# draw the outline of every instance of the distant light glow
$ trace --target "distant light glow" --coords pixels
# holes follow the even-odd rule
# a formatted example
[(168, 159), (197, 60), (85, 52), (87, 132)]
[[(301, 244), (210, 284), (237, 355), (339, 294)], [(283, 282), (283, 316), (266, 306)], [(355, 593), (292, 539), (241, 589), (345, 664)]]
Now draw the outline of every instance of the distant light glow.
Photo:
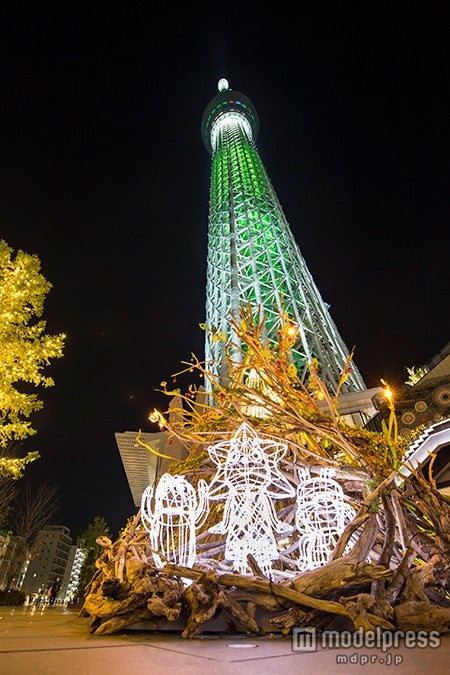
[(218, 83), (218, 89), (220, 92), (225, 91), (229, 89), (229, 85), (228, 81), (224, 78), (221, 78)]

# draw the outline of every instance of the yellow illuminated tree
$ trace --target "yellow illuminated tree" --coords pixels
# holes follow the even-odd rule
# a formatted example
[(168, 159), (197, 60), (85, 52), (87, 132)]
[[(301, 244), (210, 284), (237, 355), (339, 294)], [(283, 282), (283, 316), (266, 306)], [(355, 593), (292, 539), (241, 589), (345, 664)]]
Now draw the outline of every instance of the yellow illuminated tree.
[(8, 476), (15, 479), (21, 476), (26, 464), (39, 456), (37, 452), (30, 452), (27, 456), (22, 458), (11, 456), (9, 450), (12, 443), (26, 438), (36, 433), (29, 419), (30, 415), (43, 407), (43, 403), (31, 389), (40, 386), (45, 387), (54, 386), (54, 380), (43, 373), (45, 367), (49, 365), (51, 360), (63, 356), (65, 334), (50, 335), (45, 332), (46, 322), (41, 319), (46, 295), (52, 287), (41, 273), (41, 264), (37, 255), (25, 253), (19, 249), (15, 255), (13, 249), (4, 241), (0, 239), (0, 476)]

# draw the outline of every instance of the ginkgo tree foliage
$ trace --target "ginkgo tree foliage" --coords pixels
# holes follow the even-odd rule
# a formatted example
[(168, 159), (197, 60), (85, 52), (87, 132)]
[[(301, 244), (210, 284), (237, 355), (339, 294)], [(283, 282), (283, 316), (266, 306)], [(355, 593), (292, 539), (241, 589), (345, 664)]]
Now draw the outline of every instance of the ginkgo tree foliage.
[(46, 334), (46, 322), (42, 318), (45, 299), (52, 286), (41, 273), (41, 263), (39, 257), (19, 250), (15, 252), (5, 241), (0, 240), (0, 475), (18, 479), (22, 474), (26, 464), (39, 456), (38, 452), (31, 452), (25, 457), (11, 457), (10, 449), (13, 444), (36, 433), (29, 418), (33, 412), (40, 410), (43, 406), (43, 402), (33, 390), (38, 387), (49, 387), (54, 385), (53, 379), (44, 373), (52, 359), (63, 357), (65, 337), (62, 333), (54, 335)]

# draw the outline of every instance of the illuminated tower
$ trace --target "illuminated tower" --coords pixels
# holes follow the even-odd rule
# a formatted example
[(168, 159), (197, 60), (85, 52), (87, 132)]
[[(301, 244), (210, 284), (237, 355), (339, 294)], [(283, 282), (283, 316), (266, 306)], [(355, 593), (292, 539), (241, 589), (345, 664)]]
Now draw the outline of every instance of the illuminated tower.
[[(293, 358), (301, 378), (305, 380), (308, 374), (307, 363), (314, 358), (318, 359), (321, 379), (333, 393), (336, 389), (349, 352), (340, 336), (296, 243), (270, 180), (255, 145), (259, 129), (258, 117), (254, 105), (246, 96), (230, 89), (226, 80), (219, 81), (219, 92), (208, 105), (202, 118), (202, 135), (206, 148), (212, 156), (207, 269), (206, 325), (213, 330), (221, 331), (236, 344), (237, 339), (232, 333), (230, 318), (239, 315), (239, 307), (250, 303), (256, 312), (261, 311), (265, 318), (268, 339), (276, 343), (282, 310), (297, 324), (299, 339), (293, 351)], [(205, 349), (207, 369), (224, 376), (224, 341), (215, 339), (207, 330)], [(343, 391), (349, 392), (366, 389), (361, 376), (354, 365)], [(239, 359), (239, 349), (234, 356)]]

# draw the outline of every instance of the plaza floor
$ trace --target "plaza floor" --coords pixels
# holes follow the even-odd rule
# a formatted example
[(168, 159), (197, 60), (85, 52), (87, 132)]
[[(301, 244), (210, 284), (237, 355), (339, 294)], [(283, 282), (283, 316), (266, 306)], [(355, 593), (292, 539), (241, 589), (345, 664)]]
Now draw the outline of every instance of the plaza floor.
[(81, 674), (112, 675), (160, 673), (231, 674), (257, 673), (261, 675), (304, 672), (310, 675), (325, 673), (355, 674), (361, 670), (365, 673), (383, 673), (390, 670), (398, 674), (422, 674), (426, 669), (441, 674), (450, 673), (450, 634), (443, 635), (439, 648), (407, 649), (404, 644), (387, 652), (375, 648), (323, 649), (319, 647), (316, 652), (295, 652), (292, 648), (292, 638), (276, 634), (260, 637), (208, 633), (191, 640), (182, 639), (179, 634), (133, 630), (109, 636), (96, 636), (89, 633), (89, 619), (79, 617), (77, 611), (56, 606), (0, 607), (0, 675), (64, 675)]

